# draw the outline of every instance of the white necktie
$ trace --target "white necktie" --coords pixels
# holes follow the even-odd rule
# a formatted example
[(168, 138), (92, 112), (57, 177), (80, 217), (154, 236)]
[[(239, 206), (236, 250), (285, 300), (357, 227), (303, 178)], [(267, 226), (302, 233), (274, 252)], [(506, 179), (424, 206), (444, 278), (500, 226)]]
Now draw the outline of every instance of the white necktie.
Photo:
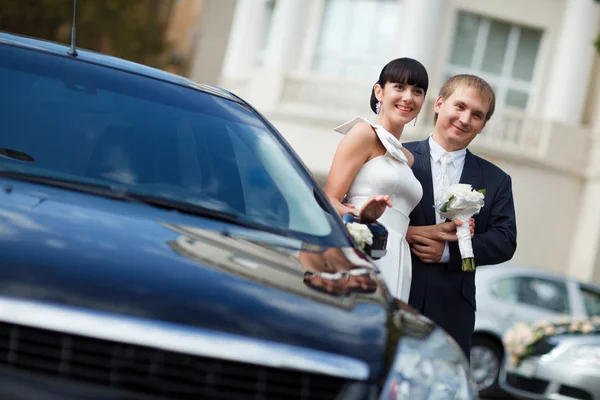
[(447, 172), (448, 164), (453, 160), (449, 153), (445, 152), (439, 160), (440, 164), (440, 172), (436, 177), (434, 183), (434, 193), (436, 197), (442, 195), (444, 189), (448, 187), (450, 183)]

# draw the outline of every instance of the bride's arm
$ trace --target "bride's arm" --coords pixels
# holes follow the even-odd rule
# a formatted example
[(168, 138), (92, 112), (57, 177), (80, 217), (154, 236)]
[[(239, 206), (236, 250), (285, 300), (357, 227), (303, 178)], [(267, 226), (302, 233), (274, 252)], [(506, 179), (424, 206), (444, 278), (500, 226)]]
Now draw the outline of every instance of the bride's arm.
[[(342, 139), (336, 150), (324, 190), (332, 204), (340, 216), (355, 211), (354, 206), (350, 204), (343, 204), (342, 201), (352, 182), (365, 162), (367, 162), (376, 146), (378, 138), (370, 125), (365, 122), (360, 122), (355, 125)], [(378, 218), (385, 209), (385, 207), (389, 201), (389, 197), (385, 196), (376, 196), (380, 198), (376, 200), (371, 199), (368, 203), (372, 205), (370, 210), (366, 209), (365, 217), (370, 220)], [(378, 208), (382, 208), (381, 212), (377, 212)]]

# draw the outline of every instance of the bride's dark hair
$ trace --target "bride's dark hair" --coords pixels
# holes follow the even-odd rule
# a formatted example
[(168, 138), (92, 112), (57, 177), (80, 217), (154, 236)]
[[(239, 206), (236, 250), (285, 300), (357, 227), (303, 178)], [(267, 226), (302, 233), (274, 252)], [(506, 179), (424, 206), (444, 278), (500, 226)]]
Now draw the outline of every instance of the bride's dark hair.
[[(376, 83), (380, 85), (383, 88), (387, 82), (399, 83), (403, 83), (421, 88), (426, 94), (428, 87), (428, 75), (424, 66), (417, 60), (410, 58), (399, 58), (391, 61), (386, 65), (385, 65), (380, 74), (379, 79)], [(378, 101), (375, 95), (374, 89), (372, 89), (370, 104), (371, 109), (376, 113), (376, 105)]]

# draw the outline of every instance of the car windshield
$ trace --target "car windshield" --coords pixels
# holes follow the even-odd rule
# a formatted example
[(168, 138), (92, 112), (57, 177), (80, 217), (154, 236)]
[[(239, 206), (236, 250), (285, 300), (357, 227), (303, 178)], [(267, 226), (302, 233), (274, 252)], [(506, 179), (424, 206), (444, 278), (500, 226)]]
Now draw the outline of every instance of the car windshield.
[(341, 225), (325, 209), (313, 182), (289, 149), (253, 112), (238, 102), (213, 94), (139, 75), (72, 59), (9, 46), (0, 47), (0, 169), (114, 188), (125, 192), (153, 196), (212, 209), (234, 215), (245, 223), (318, 244), (337, 242), (343, 240)]

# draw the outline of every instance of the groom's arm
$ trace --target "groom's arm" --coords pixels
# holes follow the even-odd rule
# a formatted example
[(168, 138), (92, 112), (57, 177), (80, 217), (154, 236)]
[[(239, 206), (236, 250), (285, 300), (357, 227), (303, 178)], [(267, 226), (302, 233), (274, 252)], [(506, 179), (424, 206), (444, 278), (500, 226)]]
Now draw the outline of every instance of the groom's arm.
[[(503, 180), (498, 189), (491, 205), (490, 214), (487, 226), (485, 232), (481, 233), (477, 233), (477, 224), (475, 234), (472, 239), (473, 248), (476, 265), (489, 265), (498, 264), (510, 260), (515, 253), (517, 244), (516, 241), (517, 234), (516, 227), (516, 221), (512, 188), (511, 179), (509, 175), (505, 175)], [(450, 261), (450, 265), (452, 269), (460, 270), (462, 263), (459, 250), (456, 243), (450, 243), (451, 252)]]
[(411, 251), (425, 263), (446, 263), (450, 261), (449, 243), (457, 241), (456, 230), (456, 226), (461, 222), (454, 221), (452, 222), (446, 222), (434, 225), (424, 226), (409, 226), (406, 235), (407, 242), (411, 245)]
[(407, 232), (406, 238), (411, 248), (411, 252), (417, 256), (422, 261), (426, 263), (436, 263), (441, 262), (447, 242), (438, 238), (435, 225), (429, 226), (409, 226)]

